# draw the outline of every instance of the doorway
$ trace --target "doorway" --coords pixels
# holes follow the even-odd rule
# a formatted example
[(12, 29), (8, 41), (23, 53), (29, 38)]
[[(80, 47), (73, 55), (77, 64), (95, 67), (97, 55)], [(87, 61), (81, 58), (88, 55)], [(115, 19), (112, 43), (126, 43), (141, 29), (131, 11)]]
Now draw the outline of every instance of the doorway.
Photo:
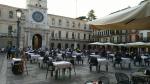
[(32, 39), (32, 48), (34, 49), (38, 49), (42, 47), (42, 36), (39, 34), (35, 34)]

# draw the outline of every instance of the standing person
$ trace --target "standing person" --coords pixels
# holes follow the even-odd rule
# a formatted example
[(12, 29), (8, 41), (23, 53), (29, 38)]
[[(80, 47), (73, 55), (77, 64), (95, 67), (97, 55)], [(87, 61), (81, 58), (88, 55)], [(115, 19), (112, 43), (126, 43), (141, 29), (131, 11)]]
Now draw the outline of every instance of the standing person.
[(10, 58), (14, 58), (16, 53), (16, 49), (14, 45), (11, 49), (11, 55), (12, 57)]
[(8, 47), (7, 50), (7, 59), (10, 59), (11, 57), (11, 47)]
[(45, 53), (45, 56), (49, 56), (49, 52), (50, 53), (48, 49), (47, 49)]

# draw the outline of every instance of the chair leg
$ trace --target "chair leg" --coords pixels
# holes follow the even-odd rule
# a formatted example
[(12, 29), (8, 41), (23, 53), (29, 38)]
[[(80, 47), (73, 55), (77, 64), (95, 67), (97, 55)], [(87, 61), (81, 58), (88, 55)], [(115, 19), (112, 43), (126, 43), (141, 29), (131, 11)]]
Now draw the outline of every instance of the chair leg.
[(90, 64), (90, 73), (92, 70), (92, 66)]
[(48, 68), (46, 74), (46, 80), (47, 78), (48, 72)]
[(76, 75), (75, 66), (73, 66), (75, 75)]

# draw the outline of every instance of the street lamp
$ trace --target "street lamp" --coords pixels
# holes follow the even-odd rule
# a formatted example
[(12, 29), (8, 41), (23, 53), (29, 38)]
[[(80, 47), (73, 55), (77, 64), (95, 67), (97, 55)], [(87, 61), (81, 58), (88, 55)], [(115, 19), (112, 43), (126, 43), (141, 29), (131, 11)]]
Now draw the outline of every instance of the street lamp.
[(20, 22), (22, 13), (21, 9), (17, 9), (16, 11), (17, 19), (17, 33), (16, 46), (16, 57), (19, 57), (19, 47), (20, 35), (20, 24), (19, 26)]

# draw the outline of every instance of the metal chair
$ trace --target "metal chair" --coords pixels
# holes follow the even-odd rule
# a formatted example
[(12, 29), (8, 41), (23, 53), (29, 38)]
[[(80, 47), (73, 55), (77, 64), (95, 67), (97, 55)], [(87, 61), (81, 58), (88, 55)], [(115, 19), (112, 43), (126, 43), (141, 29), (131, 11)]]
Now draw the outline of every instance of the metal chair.
[[(109, 78), (105, 76), (102, 76), (98, 78), (99, 82), (102, 82), (104, 84), (109, 84), (110, 82)], [(98, 84), (99, 84), (99, 83), (98, 82)]]
[(119, 58), (120, 59), (116, 58), (115, 59), (113, 65), (115, 68), (117, 63), (119, 66), (120, 64), (121, 69), (122, 67), (122, 60)]
[(75, 66), (75, 63), (74, 58), (70, 58), (70, 62), (73, 66), (74, 72), (76, 76)]
[(124, 73), (116, 72), (115, 75), (117, 82), (117, 84), (130, 84), (130, 81), (128, 76)]
[(81, 55), (78, 55), (77, 54), (76, 59), (79, 65), (80, 61), (83, 65), (83, 57), (82, 59)]
[(53, 75), (53, 71), (55, 70), (55, 66), (54, 68), (53, 64), (51, 60), (48, 64), (46, 75), (46, 80), (47, 78), (48, 73), (50, 70), (51, 74), (51, 78)]
[(89, 65), (90, 69), (91, 72), (92, 70), (92, 66), (96, 66), (96, 71), (98, 71), (98, 63), (97, 58), (93, 57), (91, 57), (89, 63), (90, 67)]
[[(132, 80), (133, 84), (147, 84), (147, 80), (145, 78), (141, 77), (132, 77)], [(136, 71), (138, 72), (143, 72), (144, 74), (144, 71), (148, 68), (141, 68)], [(149, 83), (148, 82), (148, 84), (149, 84)]]

